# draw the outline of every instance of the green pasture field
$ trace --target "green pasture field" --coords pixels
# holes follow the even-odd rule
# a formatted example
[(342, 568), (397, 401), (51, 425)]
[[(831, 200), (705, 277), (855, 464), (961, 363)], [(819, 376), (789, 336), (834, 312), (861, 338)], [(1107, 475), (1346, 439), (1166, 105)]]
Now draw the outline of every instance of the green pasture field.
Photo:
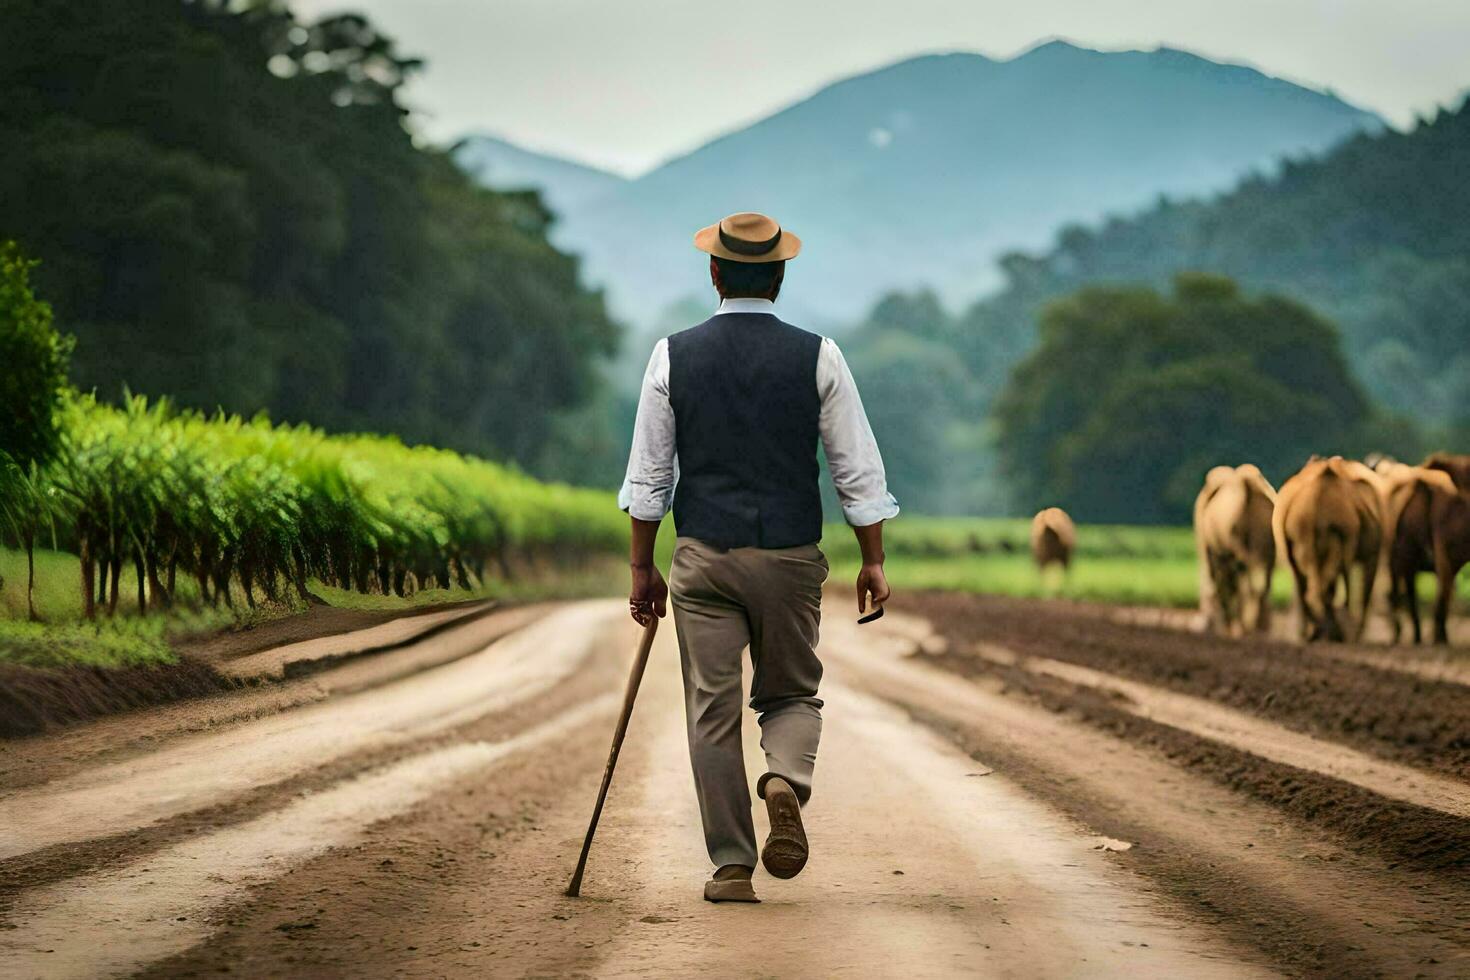
[[(1030, 519), (936, 518), (902, 516), (885, 527), (886, 570), (894, 588), (955, 590), (1022, 597), (1060, 597), (1113, 604), (1191, 608), (1197, 606), (1199, 577), (1191, 528), (1184, 527), (1079, 525), (1078, 544), (1071, 570), (1065, 575), (1039, 575), (1028, 552)], [(832, 565), (834, 579), (852, 579), (861, 560), (853, 534), (843, 525), (828, 525), (822, 543)], [(1291, 576), (1278, 564), (1272, 587), (1274, 604), (1285, 608), (1292, 600)], [(1426, 615), (1435, 590), (1433, 575), (1423, 575), (1419, 583), (1420, 604)], [(1461, 575), (1456, 592), (1462, 601), (1470, 601), (1470, 575)], [(1381, 596), (1388, 585), (1379, 581), (1374, 591)]]
[[(995, 518), (924, 518), (903, 515), (885, 528), (886, 569), (895, 588), (955, 590), (1023, 597), (1051, 596), (1120, 604), (1190, 607), (1197, 604), (1198, 577), (1192, 534), (1189, 528), (1124, 526), (1079, 526), (1077, 550), (1069, 573), (1040, 575), (1030, 559), (1029, 519)], [(841, 524), (827, 527), (823, 542), (836, 578), (852, 578), (861, 559), (852, 532)], [(1284, 581), (1277, 581), (1275, 590), (1282, 601), (1290, 596)]]

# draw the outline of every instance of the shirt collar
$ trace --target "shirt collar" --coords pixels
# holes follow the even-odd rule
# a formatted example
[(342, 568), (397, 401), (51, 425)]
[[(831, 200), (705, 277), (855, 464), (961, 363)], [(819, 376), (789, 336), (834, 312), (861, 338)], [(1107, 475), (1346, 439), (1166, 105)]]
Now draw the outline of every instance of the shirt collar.
[(727, 298), (722, 300), (716, 311), (716, 315), (731, 313), (753, 313), (774, 315), (774, 302), (768, 299), (758, 298)]

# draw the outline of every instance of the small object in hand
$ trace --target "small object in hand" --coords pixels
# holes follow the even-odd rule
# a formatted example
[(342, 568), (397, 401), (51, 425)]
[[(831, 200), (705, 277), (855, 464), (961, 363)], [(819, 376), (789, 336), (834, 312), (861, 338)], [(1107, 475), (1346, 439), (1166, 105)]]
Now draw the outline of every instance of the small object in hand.
[(857, 621), (859, 625), (867, 624), (882, 618), (884, 611), (884, 607), (880, 605), (875, 607), (872, 611), (865, 615), (860, 617)]

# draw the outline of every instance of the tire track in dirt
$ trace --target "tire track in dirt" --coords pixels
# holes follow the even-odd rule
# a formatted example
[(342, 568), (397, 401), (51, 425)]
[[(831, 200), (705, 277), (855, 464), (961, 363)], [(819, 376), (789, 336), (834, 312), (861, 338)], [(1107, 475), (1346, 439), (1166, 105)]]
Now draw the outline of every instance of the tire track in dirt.
[[(1460, 877), (1470, 865), (1470, 818), (1461, 815), (1467, 782), (1443, 776), (1445, 753), (1458, 751), (1447, 725), (1439, 724), (1439, 740), (1418, 746), (1417, 734), (1425, 730), (1420, 719), (1396, 726), (1391, 708), (1381, 739), (1355, 741), (1379, 746), (1395, 730), (1412, 751), (1391, 753), (1440, 764), (1437, 772), (1403, 767), (1325, 738), (1301, 733), (1223, 705), (1161, 688), (1164, 683), (1192, 690), (1209, 689), (1208, 679), (1227, 704), (1240, 704), (1240, 692), (1269, 678), (1285, 676), (1286, 690), (1304, 683), (1292, 661), (1262, 668), (1259, 655), (1243, 664), (1197, 652), (1186, 642), (1133, 627), (1126, 633), (1140, 640), (1135, 663), (1111, 633), (1081, 648), (1074, 646), (1076, 624), (1050, 616), (1019, 628), (1007, 613), (988, 623), (987, 639), (971, 639), (962, 631), (966, 619), (948, 621), (941, 636), (925, 621), (897, 615), (891, 627), (933, 664), (961, 676), (999, 680), (1011, 695), (1054, 711), (1072, 713), (1088, 724), (1161, 752), (1180, 765), (1246, 795), (1271, 804), (1313, 831), (1329, 834), (1346, 847), (1441, 876)], [(1387, 685), (1383, 701), (1404, 704), (1427, 685), (1439, 699), (1435, 706), (1454, 715), (1470, 707), (1463, 697), (1447, 708), (1442, 696), (1455, 688), (1373, 670), (1336, 665), (1352, 682), (1346, 695), (1330, 689), (1333, 675), (1321, 676), (1314, 663), (1305, 670), (1316, 706), (1340, 703), (1364, 692), (1367, 678)], [(1083, 664), (1124, 662), (1129, 674), (1158, 678), (1160, 684), (1145, 684)], [(1019, 653), (994, 641), (1003, 634), (1031, 650), (1046, 650), (1063, 659)], [(1308, 706), (1305, 713), (1320, 733), (1322, 708)], [(969, 606), (967, 597), (944, 596), (943, 607)], [(1225, 679), (1234, 669), (1252, 679), (1244, 684)], [(990, 600), (971, 596), (977, 608), (989, 608)]]
[[(533, 750), (591, 722), (614, 717), (618, 697), (609, 693), (501, 742), (467, 741), (430, 750), (348, 780), (255, 819), (181, 842), (115, 869), (31, 891), (10, 910), (11, 932), (0, 936), (0, 972), (11, 977), (81, 978), (131, 974), (143, 965), (205, 942), (213, 930), (208, 920), (215, 911), (250, 888), (278, 877), (293, 865), (359, 840), (365, 826), (401, 814), (461, 778), (484, 778), (506, 755)], [(87, 943), (69, 941), (85, 933)]]
[(25, 891), (79, 876), (104, 872), (183, 841), (261, 817), (300, 798), (326, 790), (371, 769), (390, 766), (414, 755), (467, 740), (502, 741), (618, 686), (620, 681), (609, 650), (626, 646), (616, 636), (595, 640), (588, 656), (566, 680), (537, 695), (510, 704), (488, 705), (486, 714), (459, 727), (384, 746), (370, 747), (349, 753), (280, 782), (136, 830), (86, 842), (58, 845), (0, 862), (0, 930), (6, 912)]
[(489, 614), (496, 605), (489, 601), (465, 606), (457, 606), (394, 619), (375, 627), (300, 641), (222, 660), (217, 667), (227, 676), (244, 679), (268, 678), (278, 680), (297, 675), (304, 668), (318, 670), (352, 657), (402, 647)]
[(117, 835), (221, 802), (362, 750), (387, 747), (447, 729), (543, 692), (565, 677), (588, 652), (600, 629), (617, 611), (615, 603), (597, 602), (569, 605), (476, 655), (389, 685), (189, 739), (144, 756), (101, 766), (0, 799), (0, 861), (45, 848)]
[[(102, 670), (81, 666), (42, 668), (0, 663), (0, 739), (32, 738), (123, 713), (133, 720), (176, 705), (204, 699), (226, 697), (258, 684), (265, 675), (280, 679), (282, 665), (314, 663), (391, 644), (403, 644), (489, 613), (495, 602), (474, 600), (434, 607), (368, 611), (315, 605), (305, 611), (200, 636), (173, 639), (178, 662)], [(0, 765), (0, 786), (7, 774)]]
[[(574, 901), (564, 896), (605, 762), (612, 720), (604, 717), (536, 750), (509, 757), (487, 778), (471, 776), (458, 781), (405, 814), (367, 828), (362, 842), (298, 865), (217, 915), (209, 942), (153, 964), (140, 975), (159, 978), (218, 976), (223, 968), (249, 976), (587, 976), (598, 946), (629, 924), (620, 917), (599, 917), (611, 904), (594, 896)], [(571, 710), (589, 698), (620, 689), (637, 633), (630, 622), (547, 701), (516, 708), (523, 724)], [(622, 793), (639, 782), (639, 754), (624, 752), (608, 808), (626, 805)], [(592, 853), (598, 886), (614, 883), (603, 861), (617, 840), (604, 829)], [(488, 737), (480, 726), (471, 726), (462, 737)]]
[[(1451, 617), (1449, 624), (1452, 646), (1418, 645), (1393, 642), (1389, 626), (1384, 620), (1385, 612), (1381, 611), (1371, 617), (1362, 642), (1357, 644), (1315, 644), (1306, 651), (1313, 657), (1338, 660), (1413, 675), (1431, 681), (1470, 685), (1470, 624), (1462, 617)], [(1069, 601), (1061, 604), (1069, 615), (1087, 615), (1121, 624), (1176, 631), (1201, 636), (1207, 635), (1203, 616), (1196, 610), (1179, 608), (1124, 606)], [(1271, 639), (1288, 644), (1295, 644), (1300, 636), (1293, 616), (1277, 614), (1268, 635)], [(1246, 637), (1238, 641), (1248, 644), (1258, 642), (1260, 637)]]
[(292, 680), (241, 686), (224, 695), (169, 704), (146, 711), (106, 717), (67, 730), (8, 743), (0, 757), (0, 783), (13, 791), (46, 782), (54, 782), (85, 769), (158, 751), (159, 747), (174, 740), (264, 718), (337, 696), (363, 691), (472, 655), (548, 613), (548, 604), (503, 607), (418, 641), (381, 654), (336, 662), (331, 670)]
[(1112, 622), (1094, 610), (1076, 611), (1069, 603), (1026, 601), (964, 594), (930, 593), (914, 597), (906, 608), (927, 619), (947, 642), (947, 649), (961, 662), (977, 643), (991, 643), (1019, 654), (1059, 660), (1183, 694), (1207, 699), (1327, 741), (1345, 744), (1375, 756), (1464, 781), (1470, 774), (1470, 697), (1462, 684), (1431, 680), (1321, 653), (1325, 646), (1302, 646), (1264, 639), (1236, 640)]
[(1305, 735), (1200, 698), (1183, 695), (1074, 664), (1043, 657), (1023, 656), (993, 644), (976, 644), (975, 656), (1003, 667), (1014, 667), (1115, 696), (1113, 703), (1138, 716), (1283, 765), (1331, 777), (1388, 798), (1470, 820), (1470, 784), (1377, 759), (1358, 751)]
[(1001, 677), (976, 676), (967, 680), (934, 665), (956, 655), (911, 655), (915, 648), (912, 621), (897, 620), (885, 630), (862, 637), (846, 622), (827, 628), (834, 657), (851, 665), (863, 688), (908, 708), (916, 717), (948, 733), (959, 745), (1102, 834), (1139, 845), (1116, 859), (1146, 875), (1162, 891), (1191, 906), (1200, 918), (1239, 940), (1264, 950), (1291, 972), (1340, 977), (1395, 975), (1460, 976), (1470, 959), (1470, 884), (1454, 873), (1431, 877), (1349, 849), (1341, 838), (1312, 831), (1269, 806), (1233, 792), (1189, 771), (1200, 761), (1189, 753), (1171, 757), (1133, 744), (1066, 717), (1067, 704), (1033, 701)]

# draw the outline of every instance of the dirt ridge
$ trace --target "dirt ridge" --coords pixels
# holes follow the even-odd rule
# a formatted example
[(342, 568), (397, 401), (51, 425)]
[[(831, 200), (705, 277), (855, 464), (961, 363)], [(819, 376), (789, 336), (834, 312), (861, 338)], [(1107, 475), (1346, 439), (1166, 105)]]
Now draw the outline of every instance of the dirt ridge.
[[(225, 629), (209, 635), (174, 642), (179, 655), (175, 662), (120, 668), (90, 667), (40, 668), (0, 663), (0, 739), (22, 738), (52, 732), (93, 719), (310, 675), (358, 657), (396, 650), (481, 618), (500, 607), (493, 601), (475, 600), (387, 612), (350, 610), (315, 605), (304, 612), (244, 629)], [(438, 619), (423, 630), (383, 643), (368, 643), (359, 649), (287, 661), (274, 671), (242, 672), (229, 666), (269, 650), (321, 638), (371, 632), (385, 623), (424, 616), (439, 616), (463, 608), (464, 615)]]
[(44, 669), (11, 664), (0, 665), (0, 739), (14, 739), (37, 735), (100, 717), (181, 700), (223, 693), (249, 685), (251, 681), (227, 676), (212, 665), (190, 656), (182, 656), (176, 663), (109, 669), (79, 666), (62, 669)]
[(907, 606), (928, 620), (945, 640), (958, 670), (975, 657), (974, 643), (993, 643), (1018, 653), (1065, 661), (1180, 693), (1201, 697), (1276, 722), (1301, 733), (1349, 745), (1370, 754), (1464, 780), (1470, 777), (1470, 699), (1464, 686), (1316, 653), (1313, 649), (1274, 640), (1240, 640), (1187, 634), (1176, 630), (1110, 622), (1092, 612), (1072, 610), (1066, 603), (1029, 601), (949, 593), (927, 593), (910, 599)]
[(509, 738), (535, 724), (536, 720), (573, 710), (615, 687), (620, 673), (608, 657), (590, 656), (563, 683), (528, 698), (499, 706), (487, 705), (488, 713), (443, 731), (422, 735), (397, 743), (360, 750), (273, 783), (258, 786), (239, 796), (154, 822), (148, 826), (81, 842), (57, 844), (0, 860), (0, 915), (18, 893), (85, 872), (108, 870), (199, 833), (252, 820), (293, 800), (322, 790), (370, 769), (396, 764), (419, 753), (467, 739), (498, 740)]

